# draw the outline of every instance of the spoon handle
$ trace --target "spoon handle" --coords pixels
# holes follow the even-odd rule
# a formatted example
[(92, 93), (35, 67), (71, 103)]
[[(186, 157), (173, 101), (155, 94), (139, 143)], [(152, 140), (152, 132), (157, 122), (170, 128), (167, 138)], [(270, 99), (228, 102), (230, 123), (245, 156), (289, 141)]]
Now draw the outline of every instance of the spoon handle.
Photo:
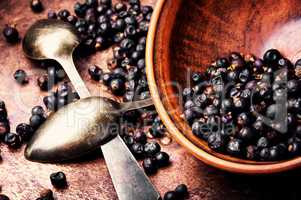
[(119, 200), (160, 200), (160, 195), (141, 168), (134, 157), (129, 150), (119, 135), (107, 143), (101, 146), (102, 151), (110, 174), (116, 191), (118, 196)]
[(90, 93), (83, 81), (76, 69), (72, 56), (67, 56), (69, 57), (61, 57), (56, 59), (62, 66), (64, 69), (69, 78), (73, 85), (75, 89), (78, 93), (81, 99), (82, 98), (86, 98), (92, 95)]
[(122, 111), (127, 111), (139, 109), (151, 106), (153, 105), (153, 101), (152, 98), (147, 98), (149, 99), (140, 100), (129, 102), (124, 102), (120, 104), (120, 107)]

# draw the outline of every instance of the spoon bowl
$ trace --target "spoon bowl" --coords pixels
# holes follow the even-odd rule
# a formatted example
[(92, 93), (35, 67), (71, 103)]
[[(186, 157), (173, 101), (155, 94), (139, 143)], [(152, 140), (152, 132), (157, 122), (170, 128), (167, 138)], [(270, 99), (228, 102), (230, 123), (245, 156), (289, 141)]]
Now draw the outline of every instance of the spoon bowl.
[(74, 27), (70, 24), (59, 20), (49, 19), (46, 19), (38, 21), (29, 28), (24, 38), (23, 43), (23, 50), (26, 56), (32, 59), (37, 60), (43, 60), (50, 59), (55, 60), (60, 63), (63, 68), (67, 74), (73, 85), (75, 89), (78, 93), (81, 98), (85, 98), (90, 96), (90, 94), (84, 83), (78, 73), (74, 64), (72, 56), (74, 49), (80, 44), (80, 40)]
[(90, 98), (81, 99), (65, 106), (49, 116), (46, 123), (45, 123), (37, 130), (25, 149), (25, 157), (30, 160), (41, 162), (59, 162), (74, 159), (90, 152), (97, 148), (106, 141), (117, 134), (112, 127), (117, 125), (119, 114), (120, 104), (104, 97), (88, 97)]
[(69, 104), (63, 107), (56, 112), (51, 114), (45, 123), (41, 125), (29, 142), (25, 150), (25, 157), (29, 160), (41, 162), (61, 162), (78, 158), (91, 152), (117, 135), (120, 127), (118, 121), (122, 112), (152, 105), (151, 99), (143, 100), (132, 103), (120, 103), (104, 97), (88, 97)]
[(23, 42), (23, 51), (25, 52), (26, 56), (32, 59), (38, 60), (51, 59), (55, 59), (60, 56), (69, 56), (79, 44), (80, 40), (74, 27), (70, 24), (63, 22), (59, 20), (52, 20), (46, 19), (48, 20), (40, 20), (30, 27), (25, 36)]

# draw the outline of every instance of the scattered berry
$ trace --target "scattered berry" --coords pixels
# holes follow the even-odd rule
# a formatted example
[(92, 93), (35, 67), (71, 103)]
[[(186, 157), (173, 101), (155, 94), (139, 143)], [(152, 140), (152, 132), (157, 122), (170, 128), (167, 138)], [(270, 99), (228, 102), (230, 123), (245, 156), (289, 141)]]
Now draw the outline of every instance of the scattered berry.
[(103, 73), (102, 69), (95, 65), (92, 66), (88, 68), (90, 69), (88, 71), (90, 76), (93, 80), (97, 81), (101, 80), (102, 73)]
[(150, 158), (145, 158), (143, 161), (143, 165), (142, 163), (145, 172), (146, 174), (151, 175), (156, 173), (158, 168), (157, 169), (156, 161), (154, 159)]
[(28, 141), (32, 136), (34, 132), (33, 128), (28, 124), (24, 123), (19, 124), (16, 128), (16, 133), (21, 136), (22, 140), (24, 141)]
[(3, 34), (7, 42), (11, 43), (15, 43), (19, 41), (19, 34), (18, 30), (14, 27), (12, 26), (6, 25), (4, 29), (3, 30)]
[(27, 75), (25, 71), (21, 69), (18, 69), (14, 74), (14, 79), (20, 84), (24, 84), (28, 83), (29, 80), (28, 79)]
[(175, 191), (171, 191), (167, 192), (164, 196), (164, 199), (162, 200), (178, 200), (178, 199), (177, 195)]
[(31, 6), (32, 11), (38, 13), (43, 11), (43, 5), (41, 1), (42, 0), (31, 0), (30, 6)]
[(22, 144), (22, 141), (20, 135), (17, 135), (19, 134), (8, 132), (10, 133), (5, 134), (4, 139), (4, 143), (8, 145), (10, 148), (15, 149), (19, 148)]
[(43, 124), (46, 119), (44, 118), (46, 117), (39, 115), (35, 114), (31, 116), (29, 121), (31, 128), (32, 126), (35, 131), (41, 124)]
[(169, 165), (170, 163), (170, 159), (169, 155), (165, 152), (160, 152), (155, 155), (156, 162), (159, 168), (160, 167), (164, 167)]
[(67, 186), (67, 182), (66, 175), (62, 172), (55, 172), (57, 173), (53, 173), (50, 175), (50, 179), (53, 186), (57, 188), (63, 188)]
[(183, 199), (188, 196), (188, 189), (186, 185), (185, 184), (181, 184), (179, 185), (175, 188), (175, 192), (180, 199)]
[(145, 151), (146, 155), (151, 156), (155, 156), (157, 152), (158, 153), (159, 153), (161, 149), (160, 145), (156, 142), (149, 142), (145, 144), (144, 147), (144, 153)]
[(31, 114), (34, 115), (38, 115), (45, 116), (45, 112), (42, 106), (34, 106), (32, 109)]

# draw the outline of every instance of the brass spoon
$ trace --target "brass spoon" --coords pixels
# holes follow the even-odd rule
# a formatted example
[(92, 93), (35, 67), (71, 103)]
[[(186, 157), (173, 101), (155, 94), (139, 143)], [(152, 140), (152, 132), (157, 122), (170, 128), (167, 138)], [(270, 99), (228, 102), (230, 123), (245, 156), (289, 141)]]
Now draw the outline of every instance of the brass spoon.
[(135, 104), (120, 104), (111, 100), (101, 97), (91, 97), (90, 93), (79, 75), (74, 65), (72, 56), (74, 49), (78, 46), (80, 42), (76, 32), (73, 27), (67, 23), (56, 20), (40, 20), (30, 27), (25, 36), (23, 42), (23, 50), (28, 58), (39, 60), (51, 59), (58, 61), (63, 67), (81, 98), (79, 101), (68, 105), (50, 116), (48, 120), (39, 128), (28, 145), (25, 151), (25, 156), (30, 160), (44, 162), (49, 162), (67, 160), (84, 154), (96, 148), (100, 145), (118, 196), (120, 200), (156, 200), (161, 198), (159, 194), (143, 171), (118, 134), (112, 140), (106, 141), (114, 134), (111, 128), (116, 123), (121, 111), (144, 107), (152, 104), (150, 100), (140, 101)]

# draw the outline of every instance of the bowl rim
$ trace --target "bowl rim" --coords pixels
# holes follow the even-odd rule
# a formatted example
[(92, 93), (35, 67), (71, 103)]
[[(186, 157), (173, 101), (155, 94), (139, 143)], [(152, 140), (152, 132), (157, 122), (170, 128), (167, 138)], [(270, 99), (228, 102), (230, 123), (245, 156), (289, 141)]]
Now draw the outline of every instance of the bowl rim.
[(208, 165), (212, 166), (216, 168), (235, 173), (250, 174), (269, 174), (282, 172), (297, 168), (301, 166), (301, 157), (299, 157), (289, 160), (268, 164), (264, 164), (260, 163), (256, 164), (246, 164), (220, 159), (222, 158), (217, 157), (198, 147), (182, 134), (171, 119), (162, 102), (160, 96), (158, 88), (156, 82), (154, 70), (154, 58), (155, 40), (157, 33), (157, 27), (161, 14), (161, 12), (164, 7), (164, 5), (167, 0), (158, 0), (155, 7), (150, 24), (147, 38), (146, 49), (146, 72), (150, 93), (157, 111), (168, 131), (176, 141), (178, 143), (187, 149), (194, 156)]

